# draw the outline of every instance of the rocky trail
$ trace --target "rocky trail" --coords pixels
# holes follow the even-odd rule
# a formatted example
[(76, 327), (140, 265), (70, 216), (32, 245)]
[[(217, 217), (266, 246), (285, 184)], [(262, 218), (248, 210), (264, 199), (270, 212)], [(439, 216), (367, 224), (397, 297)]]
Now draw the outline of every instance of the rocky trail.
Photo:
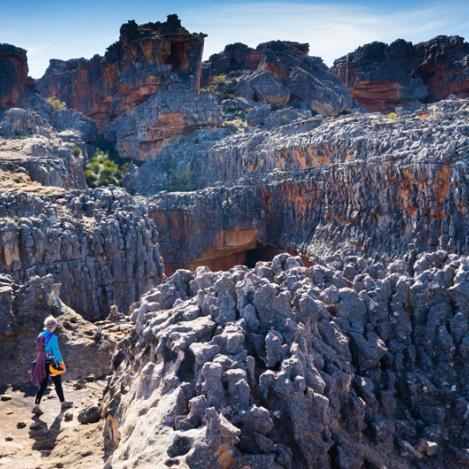
[(34, 387), (7, 388), (0, 397), (0, 469), (43, 469), (62, 468), (97, 469), (103, 467), (104, 453), (101, 422), (85, 424), (81, 424), (77, 419), (79, 412), (88, 406), (96, 404), (102, 396), (106, 383), (105, 379), (86, 381), (66, 381), (63, 386), (66, 399), (74, 402), (74, 408), (62, 412), (52, 385), (43, 400), (42, 406), (44, 413), (40, 416), (35, 416), (30, 412), (34, 401)]

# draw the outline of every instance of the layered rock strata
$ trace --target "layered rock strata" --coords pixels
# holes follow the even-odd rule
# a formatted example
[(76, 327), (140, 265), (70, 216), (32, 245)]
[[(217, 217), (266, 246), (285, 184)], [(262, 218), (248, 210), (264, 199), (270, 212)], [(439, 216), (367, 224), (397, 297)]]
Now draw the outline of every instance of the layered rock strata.
[(104, 57), (96, 55), (91, 60), (77, 59), (68, 61), (52, 60), (45, 74), (37, 83), (42, 95), (58, 97), (70, 107), (79, 110), (96, 121), (99, 131), (108, 138), (116, 142), (121, 156), (137, 159), (153, 158), (162, 146), (175, 137), (193, 129), (218, 124), (219, 114), (215, 101), (206, 93), (199, 95), (200, 71), (204, 39), (204, 34), (190, 33), (182, 27), (177, 15), (169, 15), (167, 21), (138, 25), (132, 20), (121, 27), (119, 41), (109, 47)]
[(131, 314), (136, 323), (134, 332), (118, 345), (114, 358), (114, 373), (104, 400), (105, 436), (114, 451), (106, 467), (116, 469), (133, 467), (180, 466), (194, 468), (261, 468), (438, 467), (443, 464), (467, 466), (468, 426), (468, 305), (469, 258), (439, 251), (415, 257), (405, 257), (386, 266), (357, 257), (335, 257), (306, 268), (298, 258), (280, 254), (270, 262), (259, 262), (254, 269), (239, 266), (227, 272), (213, 272), (200, 267), (195, 274), (182, 270), (144, 296)]
[[(0, 170), (5, 175), (9, 174), (12, 184), (0, 188), (0, 192), (11, 190), (19, 190), (15, 183), (18, 178), (22, 176), (43, 186), (53, 186), (68, 189), (85, 189), (86, 185), (83, 167), (88, 156), (87, 143), (84, 139), (89, 133), (93, 134), (93, 124), (72, 111), (65, 111), (55, 112), (50, 109), (50, 114), (27, 107), (23, 108), (11, 108), (0, 114)], [(56, 127), (53, 126), (55, 118), (63, 122)], [(70, 126), (65, 129), (63, 125), (68, 119)], [(85, 128), (88, 123), (90, 128)]]
[(461, 97), (469, 97), (469, 44), (460, 36), (437, 36), (429, 41), (416, 44), (399, 39), (389, 45), (379, 42), (370, 43), (335, 61), (331, 71), (343, 80), (351, 92), (352, 98), (358, 102), (364, 110), (389, 112), (400, 106), (415, 102), (425, 102), (443, 99), (451, 94)]
[(209, 139), (196, 134), (173, 144), (160, 160), (143, 165), (128, 181), (129, 186), (146, 194), (166, 188), (177, 191), (212, 186), (196, 192), (179, 192), (161, 193), (149, 199), (150, 214), (159, 226), (163, 256), (168, 267), (191, 267), (207, 262), (215, 268), (228, 265), (222, 258), (267, 245), (307, 255), (336, 252), (394, 256), (406, 252), (411, 244), (417, 251), (440, 248), (463, 254), (469, 247), (467, 233), (468, 219), (468, 104), (466, 100), (447, 100), (429, 106), (413, 114), (403, 114), (397, 120), (379, 115), (353, 115), (321, 121), (310, 121), (283, 127), (274, 131), (260, 131), (223, 136), (221, 129)]
[(80, 191), (40, 197), (34, 194), (22, 193), (10, 193), (0, 197), (0, 238), (1, 242), (0, 271), (11, 275), (14, 281), (20, 285), (35, 275), (53, 274), (55, 282), (61, 283), (61, 299), (78, 313), (88, 320), (102, 319), (108, 314), (112, 305), (117, 305), (121, 311), (126, 311), (132, 303), (138, 299), (146, 289), (160, 281), (163, 275), (163, 266), (159, 251), (156, 226), (149, 218), (145, 206), (135, 203), (126, 192), (114, 189)]

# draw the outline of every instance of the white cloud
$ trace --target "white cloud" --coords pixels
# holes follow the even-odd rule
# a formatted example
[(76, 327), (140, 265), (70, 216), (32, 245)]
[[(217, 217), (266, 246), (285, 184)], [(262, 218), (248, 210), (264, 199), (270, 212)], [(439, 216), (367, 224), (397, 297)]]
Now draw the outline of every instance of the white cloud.
[(327, 64), (331, 65), (333, 60), (368, 42), (375, 41), (391, 42), (397, 38), (401, 38), (415, 42), (429, 39), (439, 34), (463, 34), (469, 32), (469, 4), (462, 4), (452, 7), (450, 2), (435, 4), (425, 7), (420, 6), (412, 10), (391, 13), (354, 5), (340, 5), (328, 6), (289, 2), (280, 2), (236, 3), (211, 6), (209, 11), (202, 12), (198, 9), (188, 10), (183, 17), (184, 23), (190, 25), (192, 30), (207, 32), (205, 56), (222, 50), (225, 45), (232, 42), (244, 42), (251, 46), (273, 39), (291, 40), (310, 43), (310, 54), (321, 56)]

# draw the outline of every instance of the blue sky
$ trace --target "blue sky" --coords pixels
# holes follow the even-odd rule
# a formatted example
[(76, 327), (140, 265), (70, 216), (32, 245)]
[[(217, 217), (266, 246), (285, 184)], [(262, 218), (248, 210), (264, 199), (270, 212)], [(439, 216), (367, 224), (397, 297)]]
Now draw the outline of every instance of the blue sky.
[(102, 54), (108, 45), (117, 40), (120, 25), (130, 19), (142, 22), (162, 20), (170, 13), (178, 13), (185, 27), (194, 32), (203, 32), (207, 34), (204, 56), (220, 51), (228, 43), (241, 41), (253, 47), (260, 42), (274, 39), (293, 40), (310, 43), (310, 54), (322, 57), (329, 66), (335, 59), (363, 44), (375, 40), (390, 42), (399, 37), (414, 42), (429, 39), (438, 34), (459, 34), (469, 40), (469, 2), (456, 0), (441, 2), (395, 0), (391, 2), (338, 0), (326, 2), (301, 0), (291, 1), (250, 1), (174, 0), (133, 0), (129, 1), (91, 0), (0, 0), (0, 42), (6, 42), (23, 47), (28, 50), (30, 74), (34, 77), (41, 76), (48, 64), (50, 58), (90, 57), (97, 53)]

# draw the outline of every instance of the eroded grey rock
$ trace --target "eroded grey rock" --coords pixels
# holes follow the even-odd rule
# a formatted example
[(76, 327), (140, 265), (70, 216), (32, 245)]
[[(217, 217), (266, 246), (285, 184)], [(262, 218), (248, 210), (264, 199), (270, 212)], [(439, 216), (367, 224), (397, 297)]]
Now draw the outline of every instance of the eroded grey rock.
[[(467, 256), (420, 254), (405, 270), (400, 263), (379, 267), (363, 257), (351, 256), (342, 262), (304, 267), (298, 258), (283, 254), (252, 269), (237, 266), (227, 272), (209, 273), (205, 267), (192, 274), (180, 271), (142, 297), (131, 313), (137, 325), (126, 343), (126, 358), (117, 365), (104, 401), (105, 437), (115, 449), (109, 461), (113, 468), (154, 463), (170, 457), (173, 463), (194, 468), (218, 468), (223, 460), (238, 467), (369, 467), (436, 467), (443, 462), (457, 464), (467, 442), (467, 355), (467, 316), (451, 296), (467, 294), (462, 281), (468, 269)], [(367, 268), (377, 277), (372, 281), (354, 283), (344, 274), (366, 275)], [(229, 294), (229, 315), (213, 313)], [(456, 333), (455, 324), (466, 325)], [(159, 428), (157, 435), (148, 429)]]

